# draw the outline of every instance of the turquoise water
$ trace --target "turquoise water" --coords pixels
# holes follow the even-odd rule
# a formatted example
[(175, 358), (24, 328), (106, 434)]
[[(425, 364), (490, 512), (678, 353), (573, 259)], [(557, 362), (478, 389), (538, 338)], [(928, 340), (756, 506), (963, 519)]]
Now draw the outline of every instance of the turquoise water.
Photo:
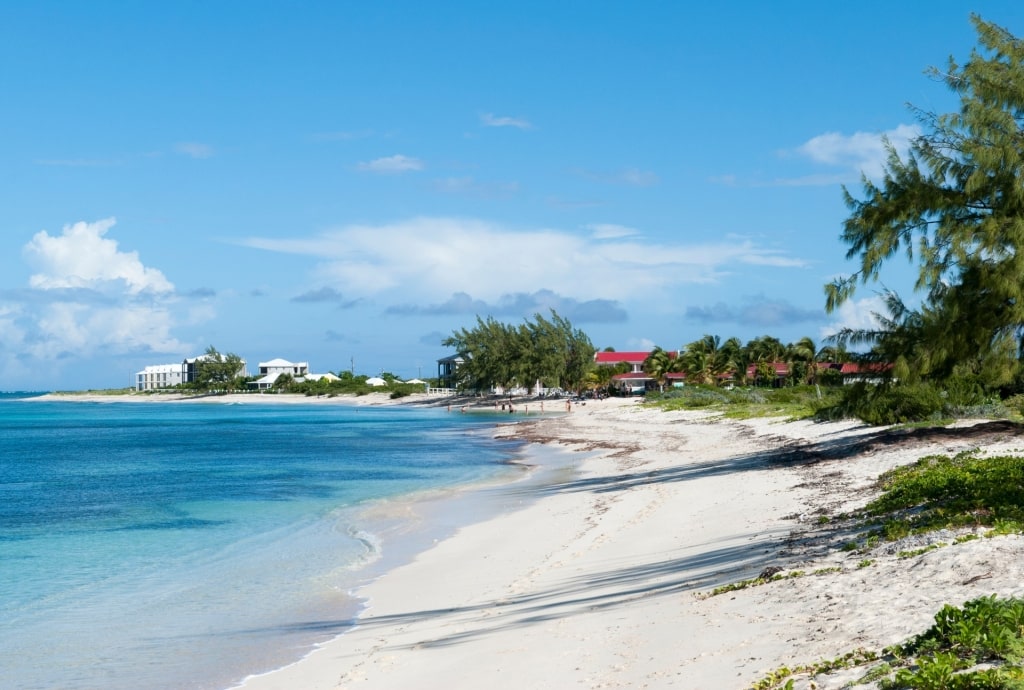
[[(344, 631), (359, 608), (351, 592), (387, 548), (386, 533), (403, 520), (380, 508), (410, 495), (495, 479), (512, 472), (508, 463), (518, 446), (494, 441), (487, 431), (495, 420), (434, 410), (274, 404), (28, 402), (0, 394), (0, 663), (6, 688), (225, 688), (252, 673), (278, 667), (303, 654), (313, 643)], [(375, 505), (376, 520), (366, 516), (368, 505)]]

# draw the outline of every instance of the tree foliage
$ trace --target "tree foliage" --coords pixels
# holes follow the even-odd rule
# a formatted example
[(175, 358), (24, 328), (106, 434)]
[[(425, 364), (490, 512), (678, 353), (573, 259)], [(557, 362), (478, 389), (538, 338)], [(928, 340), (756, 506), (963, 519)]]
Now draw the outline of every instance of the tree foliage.
[(853, 295), (857, 285), (877, 280), (885, 263), (900, 252), (918, 264), (916, 287), (924, 295), (921, 310), (907, 310), (887, 295), (891, 312), (878, 337), (879, 347), (896, 360), (904, 377), (944, 379), (968, 371), (994, 377), (988, 384), (997, 385), (1016, 375), (1015, 357), (999, 366), (992, 358), (1016, 350), (1024, 327), (1024, 157), (1024, 43), (1005, 30), (974, 15), (972, 19), (980, 44), (961, 66), (951, 57), (946, 69), (929, 72), (960, 97), (960, 110), (942, 115), (914, 109), (923, 129), (903, 158), (888, 141), (888, 161), (880, 185), (863, 177), (863, 200), (843, 191), (850, 213), (840, 237), (850, 246), (846, 257), (860, 262), (857, 271), (826, 286), (827, 308), (831, 312)]
[(222, 354), (211, 344), (202, 356), (198, 357), (195, 363), (195, 375), (193, 385), (201, 390), (236, 390), (239, 386), (239, 380), (244, 374), (243, 358), (233, 353)]
[(457, 370), (459, 388), (483, 389), (495, 386), (507, 389), (519, 386), (528, 388), (538, 382), (547, 387), (559, 387), (576, 390), (583, 386), (592, 365), (595, 349), (587, 335), (553, 310), (549, 319), (537, 314), (519, 326), (501, 323), (491, 317), (483, 319), (478, 316), (475, 328), (464, 328), (453, 332), (442, 344), (456, 349), (466, 360)]

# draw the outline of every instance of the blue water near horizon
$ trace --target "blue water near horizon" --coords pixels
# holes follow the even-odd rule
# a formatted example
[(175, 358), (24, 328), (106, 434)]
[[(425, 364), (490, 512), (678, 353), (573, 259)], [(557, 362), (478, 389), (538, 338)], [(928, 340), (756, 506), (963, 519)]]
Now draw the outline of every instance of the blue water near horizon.
[[(350, 589), (364, 581), (368, 567), (380, 558), (382, 533), (401, 520), (378, 508), (405, 497), (513, 476), (509, 463), (521, 445), (495, 441), (488, 431), (498, 419), (426, 409), (313, 405), (24, 401), (20, 395), (0, 394), (0, 662), (6, 687), (30, 689), (227, 688), (246, 676), (291, 662), (317, 642), (344, 631), (360, 608)], [(368, 520), (366, 508), (372, 505), (382, 517)]]

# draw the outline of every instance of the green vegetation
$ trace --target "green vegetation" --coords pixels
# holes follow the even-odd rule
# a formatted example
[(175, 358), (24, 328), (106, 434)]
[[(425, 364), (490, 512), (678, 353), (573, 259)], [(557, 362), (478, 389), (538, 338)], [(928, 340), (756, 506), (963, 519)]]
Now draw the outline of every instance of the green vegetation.
[(935, 622), (929, 629), (905, 643), (878, 652), (858, 649), (833, 659), (794, 667), (780, 667), (753, 685), (758, 690), (794, 687), (794, 675), (811, 677), (841, 669), (862, 666), (868, 667), (856, 684), (877, 683), (880, 690), (1023, 690), (1024, 684), (1024, 599), (999, 599), (994, 595), (966, 602), (962, 607), (944, 606), (934, 617)]
[(592, 366), (595, 349), (586, 334), (572, 327), (571, 323), (552, 310), (550, 321), (537, 313), (533, 322), (528, 321), (518, 326), (500, 323), (489, 316), (486, 320), (478, 318), (476, 328), (456, 331), (442, 343), (447, 347), (453, 347), (466, 361), (456, 370), (459, 377), (457, 388), (467, 390), (481, 390), (496, 386), (507, 389), (515, 387), (531, 388), (539, 380), (545, 387), (558, 387), (568, 390), (580, 390)]
[(196, 358), (194, 365), (194, 377), (192, 382), (182, 387), (202, 392), (231, 392), (245, 387), (244, 365), (241, 357), (234, 353), (220, 354), (212, 344), (201, 357)]
[[(887, 384), (867, 396), (871, 407), (880, 408), (872, 423), (925, 419), (941, 411), (936, 394), (963, 395), (969, 398), (1002, 397), (1024, 390), (1021, 361), (1024, 320), (1024, 283), (1020, 279), (1024, 257), (1024, 196), (1020, 182), (1024, 177), (1024, 88), (1024, 44), (1004, 29), (973, 16), (980, 45), (961, 66), (951, 59), (945, 68), (933, 68), (930, 75), (960, 96), (960, 109), (947, 115), (915, 110), (924, 132), (912, 141), (905, 159), (891, 145), (883, 181), (878, 186), (864, 177), (862, 201), (843, 190), (852, 215), (845, 221), (842, 238), (849, 246), (848, 258), (860, 261), (857, 271), (826, 286), (828, 311), (836, 309), (852, 296), (858, 284), (877, 281), (887, 260), (902, 253), (918, 263), (917, 288), (924, 299), (919, 309), (911, 309), (893, 292), (884, 293), (888, 315), (879, 315), (880, 327), (872, 330), (848, 330), (839, 334), (836, 343), (871, 343), (870, 360), (890, 365)], [(864, 409), (862, 400), (848, 411), (858, 414)]]
[(725, 388), (710, 386), (687, 386), (660, 393), (648, 393), (647, 402), (666, 410), (702, 410), (717, 411), (730, 418), (747, 418), (775, 416), (797, 419), (813, 417), (840, 399), (842, 393), (837, 389), (818, 386), (806, 386), (778, 388), (766, 388), (744, 387)]
[(1024, 457), (1006, 456), (980, 458), (970, 451), (951, 457), (938, 455), (921, 458), (917, 463), (889, 471), (880, 478), (883, 494), (865, 506), (865, 514), (883, 520), (882, 532), (889, 539), (898, 539), (908, 534), (950, 527), (987, 526), (997, 527), (1002, 531), (1022, 531), (1024, 527)]

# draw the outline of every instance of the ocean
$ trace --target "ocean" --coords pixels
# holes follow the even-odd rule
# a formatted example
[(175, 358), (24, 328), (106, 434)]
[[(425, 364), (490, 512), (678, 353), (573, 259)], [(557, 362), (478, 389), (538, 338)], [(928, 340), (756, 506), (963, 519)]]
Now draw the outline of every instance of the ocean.
[[(398, 406), (368, 407), (334, 405), (24, 401), (18, 395), (0, 394), (0, 660), (4, 688), (33, 689), (173, 690), (230, 688), (247, 676), (291, 663), (319, 642), (344, 632), (361, 609), (352, 589), (458, 526), (464, 517), (451, 513), (466, 486), (499, 486), (524, 473), (512, 460), (522, 446), (492, 439), (496, 417)], [(461, 511), (497, 510), (491, 506), (462, 506)]]

